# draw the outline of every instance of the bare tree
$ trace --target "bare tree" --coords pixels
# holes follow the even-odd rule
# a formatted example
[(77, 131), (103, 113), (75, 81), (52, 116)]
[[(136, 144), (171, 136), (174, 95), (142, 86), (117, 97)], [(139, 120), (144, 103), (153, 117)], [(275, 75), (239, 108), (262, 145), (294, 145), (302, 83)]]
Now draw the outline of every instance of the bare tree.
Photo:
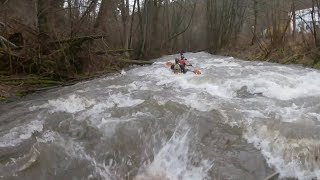
[(101, 0), (101, 4), (99, 9), (98, 16), (95, 22), (94, 27), (96, 31), (102, 32), (106, 33), (106, 28), (108, 15), (108, 11), (110, 7), (109, 7), (111, 4), (111, 0)]

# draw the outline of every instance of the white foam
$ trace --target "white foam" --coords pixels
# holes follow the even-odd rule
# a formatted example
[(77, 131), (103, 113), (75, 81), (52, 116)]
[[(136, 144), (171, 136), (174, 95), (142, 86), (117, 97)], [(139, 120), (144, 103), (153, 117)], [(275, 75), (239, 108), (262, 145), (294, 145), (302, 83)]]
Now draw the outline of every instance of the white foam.
[(118, 89), (126, 87), (122, 85), (111, 85), (109, 86), (108, 87), (108, 88), (113, 89)]
[(125, 94), (119, 93), (117, 94), (112, 94), (109, 98), (109, 100), (113, 102), (113, 103), (117, 105), (117, 107), (133, 107), (143, 103), (145, 101), (141, 99), (132, 99), (130, 95), (131, 94)]
[(35, 132), (42, 132), (43, 128), (43, 122), (39, 120), (34, 120), (36, 121), (31, 121), (30, 123), (21, 125), (22, 126), (15, 127), (10, 130), (7, 134), (5, 134), (1, 137), (0, 138), (0, 147), (3, 147), (16, 146), (23, 142), (24, 141), (31, 138), (32, 134)]
[[(206, 100), (206, 99), (199, 97), (197, 93), (194, 93), (187, 96), (181, 98), (186, 102), (184, 104), (197, 110), (204, 112), (210, 111), (218, 107), (214, 104), (214, 102)], [(181, 100), (180, 101), (181, 103)]]
[(88, 98), (78, 96), (76, 95), (71, 95), (66, 99), (60, 98), (56, 100), (49, 100), (48, 103), (53, 109), (51, 111), (52, 113), (56, 112), (60, 112), (75, 113), (81, 111), (94, 104), (95, 102), (95, 101), (87, 99)]
[(105, 115), (106, 114), (110, 115), (111, 116), (107, 111), (107, 109), (114, 107), (116, 105), (112, 102), (105, 101), (107, 102), (101, 102), (95, 105), (89, 109), (88, 109), (80, 114), (76, 119), (79, 120), (85, 120), (85, 119), (90, 117), (92, 119), (96, 119), (101, 118), (101, 114)]
[(182, 129), (177, 129), (171, 138), (160, 150), (155, 156), (153, 162), (142, 170), (143, 174), (138, 175), (137, 179), (146, 179), (142, 177), (148, 177), (152, 179), (152, 177), (162, 177), (163, 179), (178, 180), (182, 179), (187, 180), (202, 180), (207, 178), (207, 172), (213, 167), (213, 163), (204, 159), (197, 167), (192, 165), (189, 158), (190, 128), (185, 127)]
[(54, 100), (49, 100), (48, 103), (38, 106), (33, 106), (28, 109), (31, 111), (33, 111), (39, 109), (49, 109), (50, 114), (51, 113), (60, 112), (75, 113), (84, 110), (95, 103), (95, 101), (87, 99), (88, 98), (82, 97), (81, 97), (78, 95), (72, 94), (74, 95), (71, 95), (66, 98), (61, 98)]
[(311, 72), (304, 74), (289, 75), (285, 76), (285, 75), (279, 73), (269, 72), (264, 72), (256, 75), (252, 75), (247, 78), (249, 79), (240, 80), (241, 84), (244, 84), (258, 92), (262, 92), (265, 96), (282, 100), (286, 100), (303, 97), (314, 96), (320, 96), (320, 73), (315, 72)]
[(282, 177), (292, 177), (300, 179), (311, 179), (316, 177), (320, 179), (320, 168), (316, 158), (319, 154), (320, 140), (300, 139), (288, 139), (284, 137), (277, 131), (272, 131), (268, 130), (267, 126), (262, 126), (255, 130), (250, 128), (244, 137), (248, 140), (249, 143), (253, 143), (256, 148), (260, 150), (265, 157), (269, 165), (275, 167)]
[(315, 113), (311, 112), (313, 113), (308, 113), (308, 115), (312, 116), (317, 118), (318, 121), (320, 121), (320, 114), (319, 113)]
[(85, 160), (88, 161), (93, 168), (94, 170), (91, 175), (95, 177), (95, 178), (112, 179), (113, 176), (109, 168), (111, 168), (109, 166), (104, 163), (106, 162), (100, 162), (96, 159), (86, 152), (85, 148), (80, 144), (76, 142), (71, 139), (66, 140), (59, 136), (56, 139), (55, 144), (58, 145), (65, 150), (64, 152), (70, 157), (77, 159)]
[(49, 131), (45, 131), (42, 135), (41, 137), (36, 137), (37, 141), (43, 143), (47, 143), (54, 142), (56, 134), (55, 132), (51, 131), (47, 130)]

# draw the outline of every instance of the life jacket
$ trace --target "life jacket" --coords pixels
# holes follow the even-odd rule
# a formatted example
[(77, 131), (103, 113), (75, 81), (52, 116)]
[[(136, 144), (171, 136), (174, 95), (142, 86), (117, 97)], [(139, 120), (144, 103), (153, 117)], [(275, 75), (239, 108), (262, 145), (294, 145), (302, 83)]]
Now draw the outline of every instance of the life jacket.
[(181, 65), (186, 65), (186, 61), (187, 60), (181, 59), (177, 62)]

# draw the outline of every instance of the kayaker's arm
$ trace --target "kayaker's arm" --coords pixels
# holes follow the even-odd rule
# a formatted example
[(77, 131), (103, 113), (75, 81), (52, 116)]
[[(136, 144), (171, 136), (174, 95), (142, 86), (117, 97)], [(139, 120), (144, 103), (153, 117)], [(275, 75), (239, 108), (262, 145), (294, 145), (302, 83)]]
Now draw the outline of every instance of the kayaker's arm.
[(186, 62), (186, 66), (192, 66), (192, 64), (190, 64), (187, 60)]

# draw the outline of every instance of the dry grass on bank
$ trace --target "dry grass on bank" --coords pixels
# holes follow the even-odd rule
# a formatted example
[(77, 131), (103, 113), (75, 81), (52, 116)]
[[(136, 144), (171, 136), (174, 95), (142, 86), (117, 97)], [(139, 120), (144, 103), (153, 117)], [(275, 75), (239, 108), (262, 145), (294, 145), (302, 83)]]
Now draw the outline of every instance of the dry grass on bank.
[[(300, 43), (298, 40), (294, 41), (291, 40), (281, 44), (277, 44), (276, 46), (272, 47), (270, 42), (267, 41), (256, 43), (253, 46), (248, 43), (241, 43), (223, 48), (219, 53), (223, 55), (232, 56), (243, 59), (250, 60), (261, 61), (265, 61), (283, 64), (300, 64), (309, 67), (320, 69), (320, 48), (316, 48), (312, 43), (312, 40), (307, 41), (310, 43)], [(250, 42), (249, 38), (248, 40), (242, 40), (239, 42)]]

